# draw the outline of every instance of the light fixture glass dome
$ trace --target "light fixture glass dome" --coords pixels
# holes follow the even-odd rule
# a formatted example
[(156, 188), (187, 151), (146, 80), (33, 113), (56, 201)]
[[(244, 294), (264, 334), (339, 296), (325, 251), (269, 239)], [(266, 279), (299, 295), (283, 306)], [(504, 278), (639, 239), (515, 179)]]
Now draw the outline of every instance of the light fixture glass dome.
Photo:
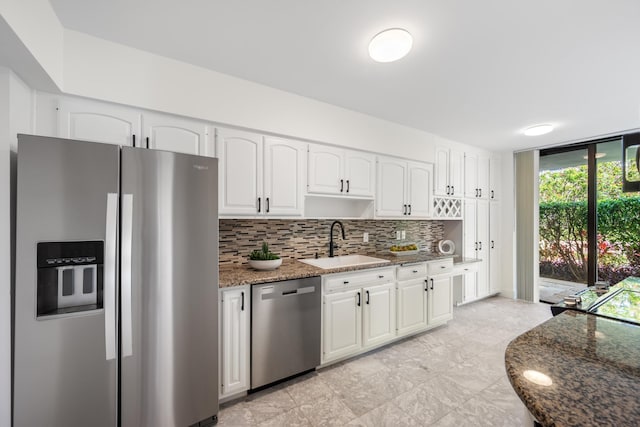
[(527, 136), (536, 136), (546, 134), (554, 130), (554, 126), (550, 124), (541, 124), (537, 125), (531, 126), (525, 129), (523, 133)]
[(385, 30), (374, 36), (369, 45), (369, 54), (372, 59), (377, 62), (392, 62), (400, 59), (408, 54), (412, 47), (413, 39), (410, 33), (404, 29), (396, 28)]

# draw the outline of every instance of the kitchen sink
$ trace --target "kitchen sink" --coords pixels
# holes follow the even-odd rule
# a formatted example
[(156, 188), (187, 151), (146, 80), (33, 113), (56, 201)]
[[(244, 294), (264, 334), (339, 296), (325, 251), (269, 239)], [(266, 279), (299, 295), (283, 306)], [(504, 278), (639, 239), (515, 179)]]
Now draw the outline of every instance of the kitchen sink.
[(298, 261), (324, 269), (328, 269), (346, 267), (374, 264), (385, 263), (389, 263), (389, 260), (362, 255), (347, 255), (343, 256), (339, 256), (322, 258), (302, 259)]

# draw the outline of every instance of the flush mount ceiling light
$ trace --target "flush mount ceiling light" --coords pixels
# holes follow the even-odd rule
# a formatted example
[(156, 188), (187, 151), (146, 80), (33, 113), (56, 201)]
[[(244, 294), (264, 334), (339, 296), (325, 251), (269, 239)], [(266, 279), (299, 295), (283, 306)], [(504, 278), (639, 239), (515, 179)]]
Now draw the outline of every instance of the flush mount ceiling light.
[(531, 126), (525, 129), (523, 133), (527, 136), (537, 136), (541, 135), (546, 134), (554, 130), (554, 126), (550, 124), (541, 124), (537, 125)]
[(369, 54), (372, 59), (377, 62), (392, 62), (400, 59), (408, 54), (412, 47), (413, 39), (410, 33), (403, 29), (397, 28), (391, 28), (383, 31), (374, 36), (369, 45)]

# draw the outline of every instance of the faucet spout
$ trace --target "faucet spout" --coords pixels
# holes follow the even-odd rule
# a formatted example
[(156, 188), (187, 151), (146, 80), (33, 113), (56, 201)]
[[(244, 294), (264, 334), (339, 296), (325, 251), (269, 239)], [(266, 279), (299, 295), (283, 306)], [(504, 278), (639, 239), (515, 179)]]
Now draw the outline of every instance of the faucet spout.
[(330, 230), (329, 252), (329, 257), (334, 257), (334, 252), (335, 244), (333, 238), (333, 233), (334, 227), (335, 225), (339, 225), (341, 230), (342, 235), (342, 239), (345, 240), (346, 239), (345, 234), (344, 226), (343, 225), (340, 221), (337, 220), (332, 223)]

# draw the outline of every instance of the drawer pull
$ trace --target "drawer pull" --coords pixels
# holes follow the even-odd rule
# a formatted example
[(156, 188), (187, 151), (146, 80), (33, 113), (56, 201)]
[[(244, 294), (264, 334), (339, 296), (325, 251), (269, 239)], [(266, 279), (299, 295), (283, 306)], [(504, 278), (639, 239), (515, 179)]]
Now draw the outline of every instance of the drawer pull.
[(441, 269), (443, 269), (447, 268), (447, 266), (440, 266)]
[(382, 275), (379, 275), (378, 278), (380, 279), (382, 279), (386, 276)]
[(343, 284), (346, 284), (344, 285), (349, 284), (349, 281), (345, 281), (347, 280), (343, 281)]
[(418, 273), (418, 270), (412, 270), (413, 273)]

